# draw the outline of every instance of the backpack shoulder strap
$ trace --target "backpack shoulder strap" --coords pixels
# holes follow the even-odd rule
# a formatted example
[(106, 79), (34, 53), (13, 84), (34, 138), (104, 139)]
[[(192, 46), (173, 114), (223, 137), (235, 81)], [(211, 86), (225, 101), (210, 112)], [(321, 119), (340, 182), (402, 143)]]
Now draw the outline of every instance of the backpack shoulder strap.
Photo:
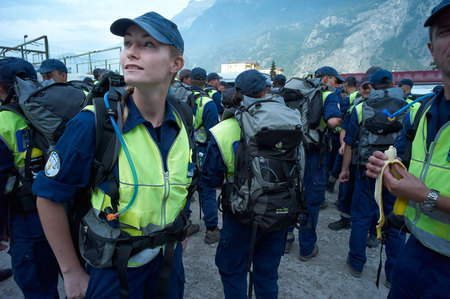
[(26, 120), (28, 120), (27, 119), (23, 111), (18, 102), (11, 102), (9, 103), (4, 105), (0, 105), (0, 111), (9, 111), (13, 112), (17, 114)]
[(427, 110), (432, 104), (435, 97), (431, 97), (427, 99), (426, 99), (420, 106), (416, 114), (411, 128), (407, 130), (406, 137), (406, 145), (404, 153), (402, 159), (403, 164), (408, 168), (410, 163), (412, 152), (412, 144), (413, 142), (422, 117)]
[(185, 103), (178, 99), (177, 99), (172, 95), (168, 95), (167, 99), (171, 106), (180, 114), (181, 118), (182, 121), (185, 126), (189, 136), (192, 132), (193, 122), (193, 116), (189, 106)]
[(122, 108), (120, 100), (110, 100), (111, 109), (107, 109), (103, 98), (100, 97), (92, 99), (95, 109), (95, 115), (96, 123), (94, 163), (91, 176), (91, 185), (95, 187), (101, 184), (112, 173), (113, 167), (118, 157), (120, 147), (120, 143), (109, 118), (109, 115), (113, 115), (117, 120), (120, 131), (122, 130)]

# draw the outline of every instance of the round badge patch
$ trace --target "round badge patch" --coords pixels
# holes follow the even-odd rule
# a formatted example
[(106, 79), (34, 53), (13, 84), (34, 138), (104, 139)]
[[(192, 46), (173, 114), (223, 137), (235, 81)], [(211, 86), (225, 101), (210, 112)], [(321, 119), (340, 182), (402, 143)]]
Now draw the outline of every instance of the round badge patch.
[(57, 175), (59, 171), (60, 167), (60, 159), (58, 154), (56, 151), (52, 151), (45, 166), (45, 175), (48, 177), (53, 177)]

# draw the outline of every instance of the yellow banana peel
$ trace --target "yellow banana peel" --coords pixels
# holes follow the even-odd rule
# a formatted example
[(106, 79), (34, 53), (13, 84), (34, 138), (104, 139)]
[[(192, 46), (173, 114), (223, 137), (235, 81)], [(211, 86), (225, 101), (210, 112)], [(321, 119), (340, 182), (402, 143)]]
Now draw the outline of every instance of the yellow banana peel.
[[(391, 146), (384, 152), (388, 157), (383, 166), (381, 172), (376, 181), (375, 185), (375, 189), (374, 196), (379, 208), (380, 216), (376, 229), (377, 233), (377, 238), (381, 241), (381, 229), (385, 222), (385, 218), (383, 208), (382, 194), (383, 176), (385, 169), (388, 165), (391, 165), (390, 170), (391, 174), (397, 179), (401, 179), (402, 177), (395, 169), (392, 165), (396, 164), (400, 165), (402, 168), (406, 170), (406, 168), (397, 158), (397, 151), (395, 147)], [(408, 202), (407, 198), (398, 197), (395, 202), (393, 210), (395, 215), (402, 215), (406, 209)]]

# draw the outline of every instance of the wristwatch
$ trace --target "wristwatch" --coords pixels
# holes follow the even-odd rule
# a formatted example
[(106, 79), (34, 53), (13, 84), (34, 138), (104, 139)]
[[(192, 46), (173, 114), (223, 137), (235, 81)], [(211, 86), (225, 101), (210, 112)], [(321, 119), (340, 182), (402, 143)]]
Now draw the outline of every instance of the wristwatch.
[(428, 195), (426, 200), (420, 203), (420, 207), (425, 211), (431, 212), (437, 209), (437, 207), (436, 202), (439, 195), (439, 191), (432, 189), (431, 189)]

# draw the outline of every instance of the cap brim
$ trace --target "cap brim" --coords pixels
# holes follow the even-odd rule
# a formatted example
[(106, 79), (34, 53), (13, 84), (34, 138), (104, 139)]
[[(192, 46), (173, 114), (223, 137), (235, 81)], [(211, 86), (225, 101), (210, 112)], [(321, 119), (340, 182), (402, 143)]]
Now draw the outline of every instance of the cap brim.
[(166, 44), (172, 44), (167, 38), (158, 31), (148, 24), (144, 22), (138, 20), (134, 20), (126, 18), (122, 18), (124, 19), (119, 19), (114, 22), (113, 23), (110, 28), (110, 30), (113, 34), (124, 37), (128, 28), (132, 25), (136, 25), (140, 27), (144, 30), (151, 36), (161, 43)]
[(336, 76), (336, 77), (338, 81), (337, 83), (340, 84), (344, 82), (345, 80), (339, 76)]
[(431, 26), (434, 21), (443, 10), (447, 8), (450, 8), (450, 3), (447, 3), (441, 7), (435, 12), (425, 21), (424, 26), (424, 27), (428, 27)]
[(35, 71), (39, 73), (45, 73), (50, 72), (55, 69), (51, 68), (40, 68)]

